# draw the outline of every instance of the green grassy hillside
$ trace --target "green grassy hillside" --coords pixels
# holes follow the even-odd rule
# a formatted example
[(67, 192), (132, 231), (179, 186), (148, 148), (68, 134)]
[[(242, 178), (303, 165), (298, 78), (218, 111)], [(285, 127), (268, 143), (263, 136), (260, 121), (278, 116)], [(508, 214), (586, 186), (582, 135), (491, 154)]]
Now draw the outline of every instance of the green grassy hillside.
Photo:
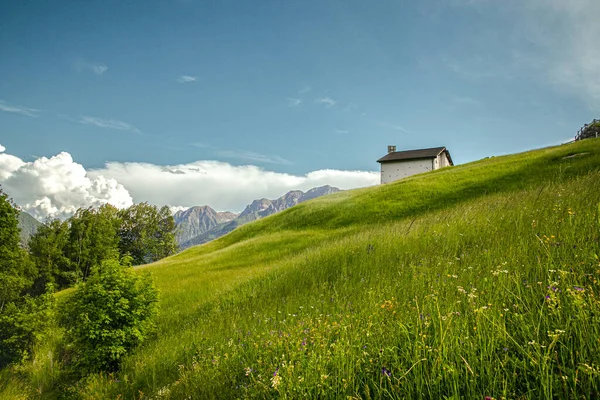
[(305, 203), (259, 221), (241, 227), (224, 237), (143, 268), (153, 272), (162, 295), (157, 336), (129, 356), (118, 374), (93, 376), (76, 384), (66, 383), (61, 371), (65, 350), (58, 329), (53, 340), (40, 345), (29, 365), (5, 373), (4, 396), (47, 397), (69, 395), (82, 398), (389, 398), (594, 398), (600, 394), (600, 140), (586, 140), (574, 144), (489, 159), (416, 176), (392, 184), (334, 194)]

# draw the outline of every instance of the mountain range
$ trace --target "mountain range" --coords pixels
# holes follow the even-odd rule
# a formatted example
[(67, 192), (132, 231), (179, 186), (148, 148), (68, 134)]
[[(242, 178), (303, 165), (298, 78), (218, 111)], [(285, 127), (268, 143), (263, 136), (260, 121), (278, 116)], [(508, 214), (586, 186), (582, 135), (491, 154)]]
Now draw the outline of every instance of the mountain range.
[(42, 223), (26, 212), (20, 211), (18, 219), (18, 225), (20, 229), (20, 239), (22, 247), (27, 247), (30, 239), (35, 234)]
[(177, 212), (174, 217), (177, 228), (176, 239), (181, 249), (208, 242), (225, 235), (241, 225), (279, 212), (303, 202), (328, 194), (339, 192), (340, 189), (328, 185), (320, 187), (313, 188), (305, 192), (298, 190), (293, 190), (274, 200), (264, 198), (255, 200), (250, 204), (239, 214), (228, 212), (218, 212), (208, 206), (197, 206), (184, 211)]

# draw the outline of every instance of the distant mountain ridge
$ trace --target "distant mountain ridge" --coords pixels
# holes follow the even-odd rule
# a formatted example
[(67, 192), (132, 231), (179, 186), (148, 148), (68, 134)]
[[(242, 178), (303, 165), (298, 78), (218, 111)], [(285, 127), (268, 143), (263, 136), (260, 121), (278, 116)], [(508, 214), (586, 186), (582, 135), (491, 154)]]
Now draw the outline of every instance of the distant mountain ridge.
[(43, 224), (36, 219), (31, 215), (26, 212), (20, 211), (18, 219), (18, 225), (20, 229), (20, 238), (22, 247), (27, 247), (31, 238), (31, 237), (35, 235), (39, 227)]
[[(179, 230), (176, 237), (181, 249), (208, 242), (225, 235), (241, 225), (279, 212), (303, 202), (325, 195), (342, 191), (338, 188), (327, 185), (321, 187), (313, 188), (305, 192), (298, 190), (293, 190), (274, 200), (264, 198), (255, 200), (250, 204), (239, 214), (226, 212), (218, 213), (208, 206), (198, 207), (193, 207), (175, 214), (175, 222)], [(221, 222), (217, 219), (221, 213)]]
[(218, 225), (232, 220), (238, 217), (238, 214), (227, 212), (218, 212), (208, 206), (196, 206), (183, 211), (179, 211), (174, 215), (175, 223), (177, 227), (176, 236), (176, 240), (180, 244), (209, 230)]

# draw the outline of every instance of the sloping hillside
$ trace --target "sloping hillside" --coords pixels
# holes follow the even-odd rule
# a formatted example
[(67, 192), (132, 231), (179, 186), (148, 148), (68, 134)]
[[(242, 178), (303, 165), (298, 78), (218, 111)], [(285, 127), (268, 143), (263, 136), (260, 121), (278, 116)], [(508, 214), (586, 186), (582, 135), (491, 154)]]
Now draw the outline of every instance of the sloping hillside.
[[(389, 185), (338, 193), (305, 203), (237, 229), (220, 239), (142, 268), (153, 272), (162, 296), (157, 338), (133, 352), (117, 375), (97, 375), (66, 388), (85, 398), (420, 398), (591, 398), (600, 396), (600, 176), (600, 140), (593, 140), (480, 161), (412, 177)], [(6, 391), (53, 393), (61, 383), (60, 370), (66, 353), (58, 335), (53, 346), (40, 346), (34, 363), (12, 378)]]

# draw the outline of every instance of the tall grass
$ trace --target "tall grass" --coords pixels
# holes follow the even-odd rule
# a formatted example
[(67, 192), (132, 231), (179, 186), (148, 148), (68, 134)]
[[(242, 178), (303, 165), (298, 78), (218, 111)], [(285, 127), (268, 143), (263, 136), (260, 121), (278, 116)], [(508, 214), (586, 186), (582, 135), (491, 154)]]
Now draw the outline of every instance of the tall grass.
[(389, 185), (327, 196), (240, 228), (221, 239), (143, 268), (152, 270), (163, 295), (157, 337), (127, 358), (119, 374), (91, 376), (75, 384), (55, 371), (34, 375), (32, 363), (9, 375), (20, 383), (4, 387), (50, 397), (58, 394), (84, 398), (481, 398), (591, 398), (600, 396), (600, 185), (600, 140), (591, 141), (488, 160), (418, 176)]

